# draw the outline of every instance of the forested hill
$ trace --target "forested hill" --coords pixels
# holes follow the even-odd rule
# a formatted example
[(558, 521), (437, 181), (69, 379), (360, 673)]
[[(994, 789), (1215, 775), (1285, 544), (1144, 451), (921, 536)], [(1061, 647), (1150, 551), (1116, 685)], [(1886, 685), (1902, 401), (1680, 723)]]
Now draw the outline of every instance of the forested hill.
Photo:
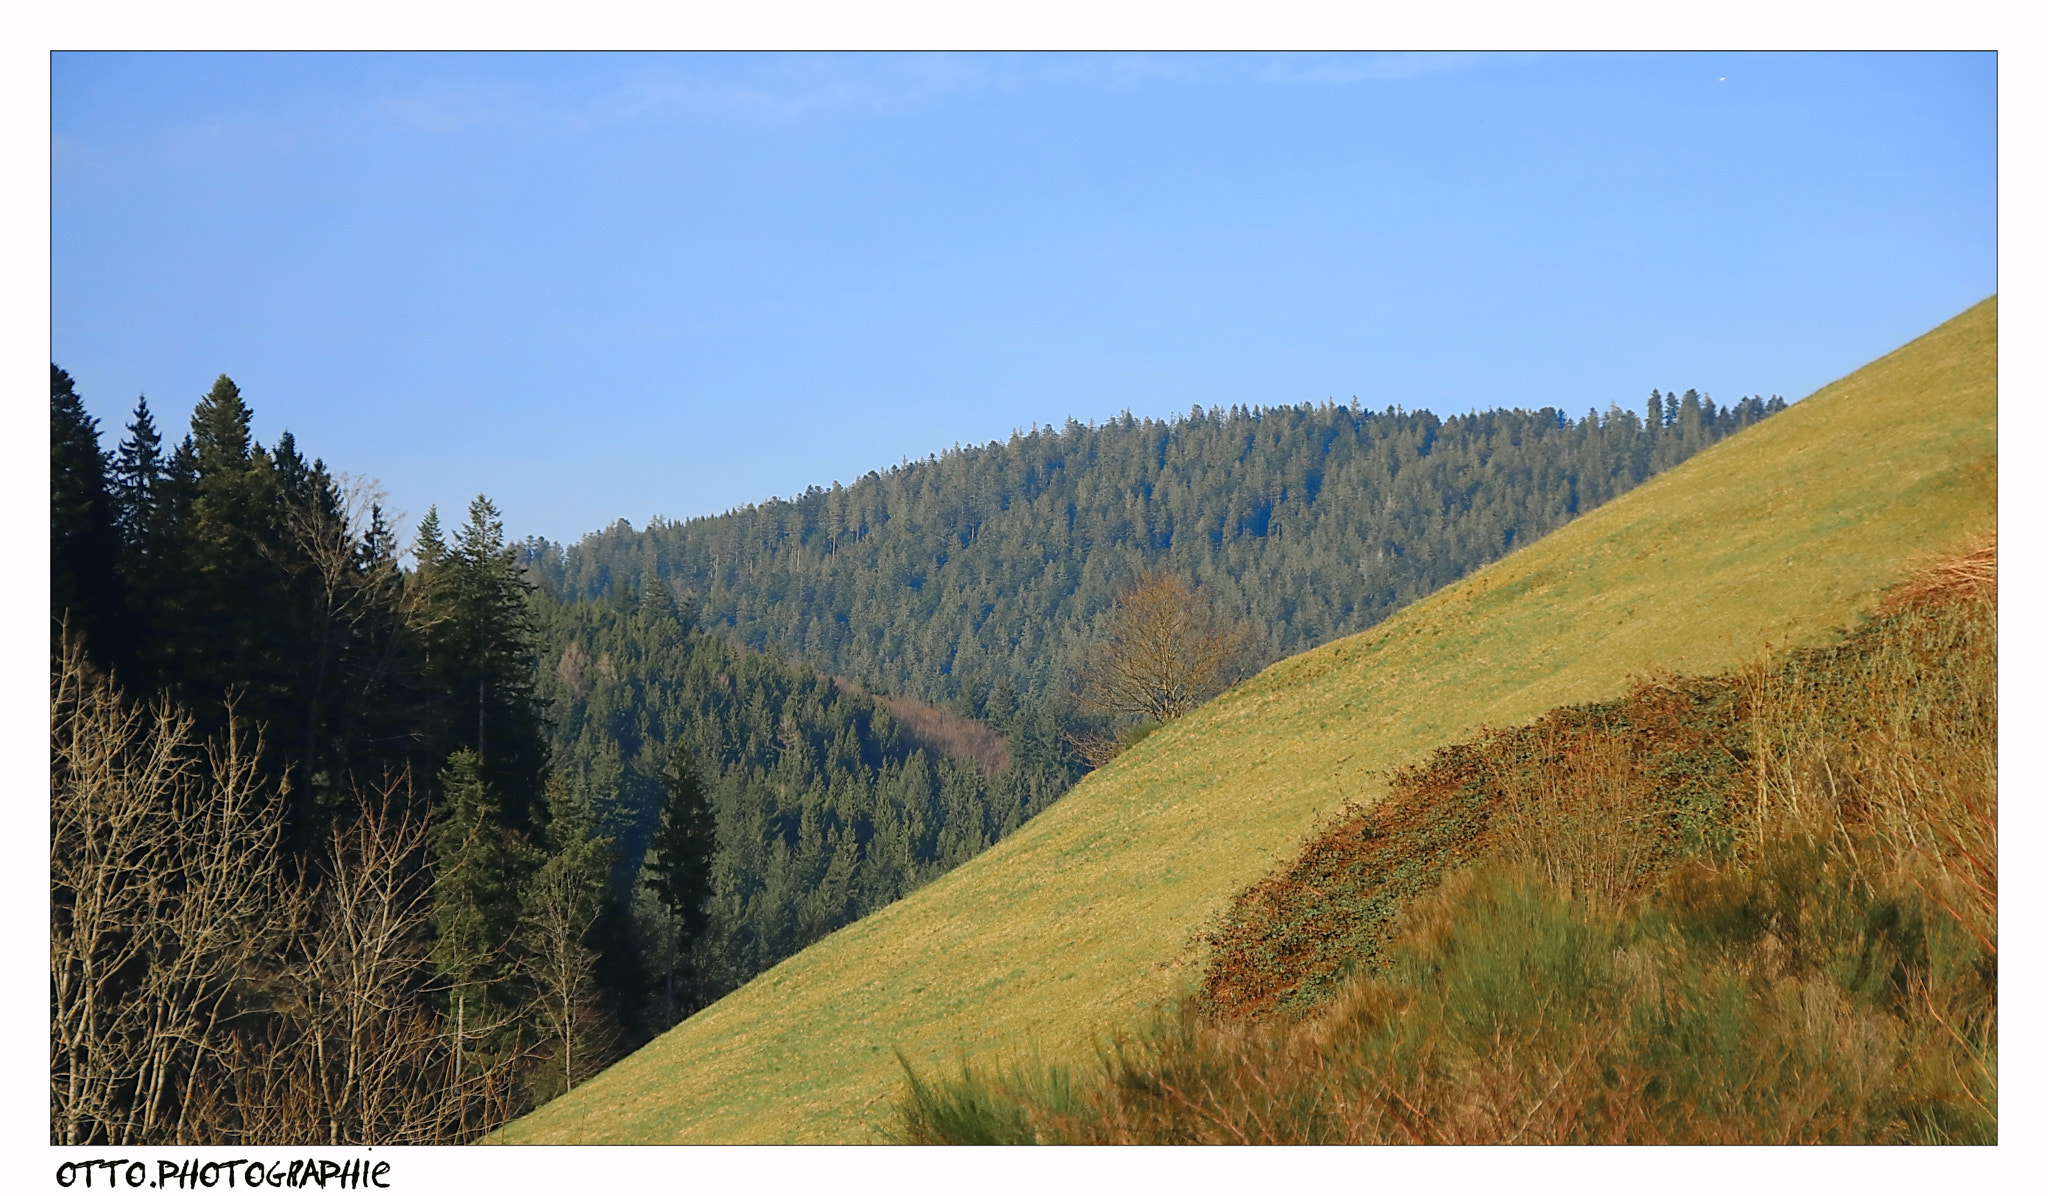
[[(919, 734), (911, 720), (949, 717), (898, 699), (882, 701), (774, 654), (745, 651), (723, 636), (694, 631), (690, 612), (661, 584), (564, 605), (537, 595), (533, 603), (540, 660), (536, 691), (548, 710), (552, 769), (569, 797), (593, 812), (595, 829), (612, 844), (613, 886), (631, 916), (608, 930), (606, 981), (638, 1015), (643, 1033), (659, 1031), (823, 935), (890, 902), (973, 856), (1044, 808), (1079, 776), (1050, 723), (1013, 717), (994, 724), (1011, 751), (982, 765)], [(701, 935), (679, 954), (673, 949), (678, 924), (642, 881), (642, 866), (663, 816), (663, 771), (677, 757), (691, 760), (701, 777), (715, 834)]]
[(978, 714), (1019, 701), (1034, 707), (1056, 693), (1073, 650), (1092, 638), (1116, 591), (1145, 566), (1176, 566), (1261, 631), (1268, 660), (1359, 630), (1786, 405), (1753, 397), (1723, 408), (1691, 391), (1651, 395), (1645, 417), (1614, 408), (1573, 421), (1557, 409), (1489, 411), (1455, 417), (1331, 404), (1202, 411), (1168, 421), (1132, 418), (1015, 433), (1007, 442), (957, 449), (839, 485), (687, 522), (656, 521), (638, 533), (623, 520), (566, 548), (530, 539), (528, 558), (556, 595), (571, 599), (640, 588), (650, 569), (690, 594), (707, 629), (723, 628), (749, 648), (779, 647), (821, 670)]

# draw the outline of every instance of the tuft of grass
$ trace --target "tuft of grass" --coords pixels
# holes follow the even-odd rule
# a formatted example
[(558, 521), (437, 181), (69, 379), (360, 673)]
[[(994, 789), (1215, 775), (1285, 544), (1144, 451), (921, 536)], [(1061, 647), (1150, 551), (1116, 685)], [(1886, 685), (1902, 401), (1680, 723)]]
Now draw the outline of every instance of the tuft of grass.
[[(1389, 805), (1330, 828), (1291, 870), (1246, 894), (1200, 1001), (1105, 1053), (1095, 1081), (1054, 1101), (1020, 1083), (1001, 1092), (1003, 1114), (1022, 1140), (1105, 1143), (1996, 1143), (1996, 542), (1923, 568), (1879, 604), (1881, 614), (1834, 646), (1796, 651), (1723, 677), (1647, 685), (1613, 708), (1577, 708), (1439, 752)], [(1217, 993), (1243, 995), (1244, 944), (1314, 924), (1316, 907), (1367, 908), (1403, 863), (1415, 865), (1392, 913), (1345, 936), (1358, 966), (1296, 1017), (1270, 1003), (1218, 1001)], [(970, 1089), (920, 1088), (927, 1125)], [(1709, 784), (1676, 765), (1706, 761)], [(1298, 915), (1283, 925), (1270, 912), (1287, 903)], [(1332, 866), (1348, 850), (1361, 874)], [(1363, 886), (1346, 897), (1317, 882)], [(1464, 854), (1427, 849), (1456, 838)]]
[(961, 1145), (1034, 1145), (1040, 1143), (1023, 1103), (992, 1086), (963, 1061), (957, 1074), (935, 1089), (920, 1079), (910, 1061), (898, 1051), (897, 1058), (903, 1070), (907, 1092), (900, 1105), (903, 1127), (899, 1142), (914, 1145), (954, 1144)]
[(1242, 890), (1294, 855), (1318, 819), (1381, 800), (1390, 773), (1485, 725), (1516, 726), (1560, 705), (1611, 700), (1656, 668), (1703, 675), (1732, 669), (1770, 644), (1821, 644), (1915, 560), (1992, 519), (1996, 466), (1996, 301), (1989, 302), (1367, 631), (1279, 663), (1135, 745), (988, 852), (899, 902), (812, 945), (597, 1077), (504, 1130), (502, 1140), (524, 1142), (858, 1142), (895, 1125), (896, 1047), (927, 1075), (961, 1054), (981, 1059), (1037, 1042), (1052, 1061), (1085, 1062), (1101, 1034), (1129, 1025), (1201, 978), (1201, 937)]

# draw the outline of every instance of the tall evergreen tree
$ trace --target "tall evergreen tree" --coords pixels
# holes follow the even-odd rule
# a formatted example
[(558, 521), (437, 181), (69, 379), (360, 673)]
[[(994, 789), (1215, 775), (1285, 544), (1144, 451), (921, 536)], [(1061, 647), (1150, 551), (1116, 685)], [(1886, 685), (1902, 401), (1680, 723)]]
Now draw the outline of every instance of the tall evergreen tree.
[[(643, 870), (646, 884), (667, 915), (665, 924), (651, 936), (659, 943), (659, 969), (663, 984), (662, 1020), (672, 1020), (687, 1010), (678, 1007), (678, 970), (708, 929), (714, 887), (712, 871), (717, 851), (716, 817), (712, 803), (684, 749), (678, 748), (661, 774), (663, 793), (659, 824), (651, 840)], [(691, 987), (702, 991), (702, 983), (691, 983)], [(691, 976), (684, 979), (694, 982), (702, 978)], [(700, 999), (713, 995), (699, 991)]]
[(415, 533), (415, 544), (413, 550), (417, 568), (427, 569), (440, 564), (447, 550), (436, 506), (430, 505)]
[(418, 625), (427, 643), (427, 667), (441, 690), (445, 722), (442, 733), (447, 744), (474, 752), (482, 773), (502, 797), (508, 825), (526, 829), (544, 814), (541, 794), (549, 754), (533, 685), (537, 659), (528, 606), (529, 589), (515, 548), (505, 543), (501, 516), (487, 498), (478, 495), (452, 546), (441, 544), (438, 518), (431, 511), (415, 550), (420, 598)]
[(453, 753), (438, 778), (441, 795), (429, 841), (434, 877), (434, 960), (447, 980), (451, 1003), (461, 1002), (467, 1027), (485, 1027), (518, 1004), (515, 952), (519, 938), (522, 899), (543, 857), (518, 830), (509, 825), (500, 796), (486, 779), (477, 753), (464, 749)]
[(676, 751), (661, 777), (664, 793), (659, 826), (650, 846), (646, 868), (650, 885), (670, 914), (682, 923), (686, 939), (693, 940), (703, 933), (708, 919), (708, 901), (712, 892), (711, 865), (717, 849), (716, 826), (711, 804), (696, 771), (683, 750)]
[(126, 435), (118, 446), (112, 469), (111, 487), (124, 543), (131, 545), (146, 545), (156, 528), (155, 510), (158, 497), (157, 490), (164, 468), (162, 440), (145, 397), (138, 398)]
[[(282, 725), (292, 656), (282, 573), (263, 551), (274, 535), (278, 488), (271, 457), (251, 440), (250, 411), (234, 381), (222, 374), (193, 410), (190, 436), (173, 461), (191, 468), (189, 508), (175, 513), (173, 557), (159, 566), (176, 577), (176, 601), (158, 616), (173, 654), (171, 673), (196, 711), (218, 710), (231, 699), (244, 717), (274, 727)], [(275, 736), (266, 744), (273, 757), (289, 751), (289, 731), (281, 744)]]
[(139, 396), (130, 422), (112, 460), (110, 487), (122, 546), (118, 569), (127, 602), (131, 649), (127, 663), (129, 680), (146, 692), (161, 683), (157, 671), (163, 655), (156, 648), (166, 640), (166, 631), (157, 620), (174, 579), (170, 564), (176, 558), (171, 543), (169, 462), (146, 399)]

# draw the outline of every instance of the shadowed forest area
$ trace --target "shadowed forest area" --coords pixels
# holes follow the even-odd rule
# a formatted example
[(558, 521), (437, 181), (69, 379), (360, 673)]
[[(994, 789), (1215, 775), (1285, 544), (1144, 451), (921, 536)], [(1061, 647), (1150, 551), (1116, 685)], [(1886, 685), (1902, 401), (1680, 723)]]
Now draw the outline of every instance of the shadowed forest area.
[(193, 411), (189, 435), (168, 447), (145, 400), (110, 452), (64, 371), (52, 367), (52, 1138), (59, 1142), (466, 1142), (576, 1083), (782, 957), (970, 857), (1051, 801), (1080, 773), (1049, 730), (1013, 720), (1000, 733), (905, 699), (889, 699), (696, 629), (692, 609), (661, 584), (564, 606), (536, 587), (489, 500), (479, 497), (452, 538), (429, 510), (404, 562), (375, 487), (304, 458), (288, 433), (268, 448), (253, 441), (241, 391), (223, 376)]

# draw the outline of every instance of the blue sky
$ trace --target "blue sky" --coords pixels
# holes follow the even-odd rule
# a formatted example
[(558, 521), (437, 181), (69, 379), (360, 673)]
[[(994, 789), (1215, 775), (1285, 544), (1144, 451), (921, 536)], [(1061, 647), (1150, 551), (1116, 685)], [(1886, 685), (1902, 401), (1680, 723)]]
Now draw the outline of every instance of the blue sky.
[(52, 347), (114, 439), (138, 393), (174, 428), (219, 372), (240, 382), (266, 442), (286, 427), (334, 468), (376, 477), (411, 516), (489, 493), (515, 533), (569, 540), (615, 519), (703, 515), (1039, 423), (1331, 398), (1451, 412), (1491, 406), (1639, 407), (1651, 386), (1802, 396), (1996, 290), (1996, 64), (1992, 55), (1092, 56), (253, 56), (56, 54), (52, 68)]

